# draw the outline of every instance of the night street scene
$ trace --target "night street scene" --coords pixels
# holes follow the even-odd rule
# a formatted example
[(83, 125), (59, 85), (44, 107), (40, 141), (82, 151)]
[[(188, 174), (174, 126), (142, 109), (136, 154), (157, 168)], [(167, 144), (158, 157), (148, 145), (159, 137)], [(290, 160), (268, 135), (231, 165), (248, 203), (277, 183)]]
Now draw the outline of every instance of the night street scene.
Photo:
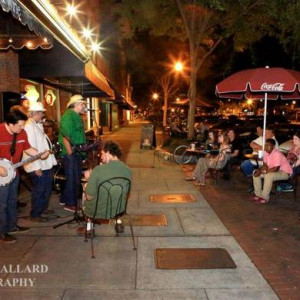
[(168, 299), (245, 300), (300, 299), (300, 140), (300, 0), (0, 0), (0, 299), (73, 299)]

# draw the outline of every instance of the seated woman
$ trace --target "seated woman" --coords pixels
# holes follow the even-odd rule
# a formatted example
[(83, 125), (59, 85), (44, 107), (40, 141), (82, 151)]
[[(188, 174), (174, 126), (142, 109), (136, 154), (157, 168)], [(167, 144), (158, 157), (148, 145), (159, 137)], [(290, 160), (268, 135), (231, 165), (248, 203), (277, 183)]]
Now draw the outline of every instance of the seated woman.
[(209, 132), (208, 130), (208, 138), (205, 143), (205, 149), (208, 150), (217, 149), (219, 148), (217, 135), (215, 131), (210, 130)]
[(300, 132), (296, 132), (293, 136), (293, 144), (288, 153), (287, 158), (289, 162), (293, 169), (293, 175), (297, 175), (297, 169), (300, 165)]
[(218, 141), (220, 145), (219, 152), (219, 154), (215, 156), (210, 155), (210, 154), (205, 157), (203, 157), (199, 159), (191, 177), (186, 178), (187, 181), (191, 181), (198, 180), (198, 185), (205, 185), (205, 177), (208, 170), (209, 169), (222, 169), (226, 164), (230, 157), (231, 147), (230, 149), (229, 138), (227, 134), (228, 133), (221, 133), (218, 138)]
[[(287, 158), (293, 170), (293, 172), (292, 176), (296, 176), (296, 175), (300, 174), (300, 132), (296, 132), (293, 136), (293, 144), (289, 150), (288, 155), (287, 153)], [(282, 191), (286, 192), (293, 191), (293, 186), (289, 183), (282, 183), (277, 187), (278, 191)]]

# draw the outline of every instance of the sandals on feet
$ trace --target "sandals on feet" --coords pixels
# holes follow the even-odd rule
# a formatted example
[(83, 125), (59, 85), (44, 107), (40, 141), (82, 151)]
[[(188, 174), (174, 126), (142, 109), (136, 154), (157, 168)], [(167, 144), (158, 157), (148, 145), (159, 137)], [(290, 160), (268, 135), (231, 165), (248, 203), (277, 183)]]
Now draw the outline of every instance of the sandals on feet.
[(249, 201), (254, 202), (256, 202), (260, 200), (261, 198), (257, 196), (253, 196), (249, 198)]
[(258, 198), (260, 199), (256, 201), (255, 204), (267, 204), (269, 201), (265, 199), (261, 198)]
[(188, 181), (195, 181), (196, 179), (196, 177), (192, 176), (190, 177), (186, 177), (185, 180)]

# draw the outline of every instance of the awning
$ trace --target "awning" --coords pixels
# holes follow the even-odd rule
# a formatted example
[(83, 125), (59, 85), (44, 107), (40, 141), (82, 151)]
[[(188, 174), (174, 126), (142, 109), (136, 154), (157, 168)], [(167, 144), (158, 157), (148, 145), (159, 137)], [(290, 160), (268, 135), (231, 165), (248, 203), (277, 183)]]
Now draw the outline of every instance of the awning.
[[(63, 18), (61, 18), (57, 10), (54, 5), (50, 1), (32, 0), (18, 0), (17, 2), (20, 4), (49, 31), (54, 37), (58, 41), (71, 51), (74, 55), (78, 57), (81, 61), (86, 62), (90, 59), (90, 53), (86, 47), (81, 41), (75, 31), (74, 32)], [(9, 0), (15, 2), (17, 0)]]
[(133, 103), (127, 99), (126, 98), (125, 96), (121, 94), (114, 84), (110, 81), (108, 80), (109, 85), (112, 90), (114, 91), (115, 99), (115, 103), (119, 105), (117, 106), (123, 107), (123, 108), (128, 110), (133, 109)]
[(32, 80), (50, 85), (56, 88), (62, 89), (72, 93), (79, 93), (86, 97), (103, 97), (114, 98), (114, 92), (109, 85), (105, 76), (100, 71), (91, 61), (85, 64), (61, 44), (54, 40), (53, 48), (46, 51), (39, 49), (32, 51), (25, 49), (19, 52), (20, 77)]
[(84, 69), (86, 78), (97, 87), (111, 97), (113, 97), (114, 99), (115, 95), (114, 90), (109, 86), (108, 81), (106, 78), (99, 70), (90, 60), (89, 62), (85, 64), (85, 68)]
[(44, 49), (48, 49), (52, 47), (53, 37), (41, 23), (37, 20), (21, 5), (15, 0), (1, 0), (0, 5), (3, 11), (0, 11), (0, 49), (7, 49), (11, 48), (18, 49), (22, 49), (23, 47), (27, 47), (30, 49), (36, 49), (37, 47), (41, 47)]

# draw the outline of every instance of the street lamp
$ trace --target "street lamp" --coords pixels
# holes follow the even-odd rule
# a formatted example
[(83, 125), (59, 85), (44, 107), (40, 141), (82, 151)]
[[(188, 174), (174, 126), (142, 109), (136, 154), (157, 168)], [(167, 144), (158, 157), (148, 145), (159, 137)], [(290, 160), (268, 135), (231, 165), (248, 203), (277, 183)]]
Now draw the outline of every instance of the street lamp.
[(152, 98), (155, 100), (157, 100), (159, 97), (158, 93), (153, 93)]
[(175, 71), (179, 72), (183, 71), (183, 64), (179, 61), (175, 63), (174, 67)]

